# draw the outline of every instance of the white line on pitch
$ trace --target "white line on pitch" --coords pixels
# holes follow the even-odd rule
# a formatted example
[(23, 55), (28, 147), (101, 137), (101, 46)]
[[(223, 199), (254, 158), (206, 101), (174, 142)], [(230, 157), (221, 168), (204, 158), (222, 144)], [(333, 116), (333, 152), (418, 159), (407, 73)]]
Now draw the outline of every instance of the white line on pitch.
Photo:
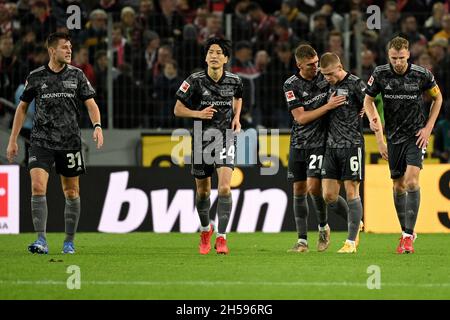
[[(209, 286), (232, 285), (230, 286), (279, 286), (302, 287), (306, 287), (310, 286), (317, 287), (325, 287), (329, 286), (342, 287), (366, 287), (367, 283), (351, 282), (282, 282), (250, 281), (95, 281), (81, 280), (81, 285), (87, 285), (112, 286), (116, 285), (127, 286)], [(0, 284), (19, 285), (66, 285), (66, 281), (46, 280), (39, 280), (35, 281), (29, 280), (0, 280)], [(381, 282), (381, 287), (419, 287), (423, 288), (450, 287), (450, 283), (405, 283), (399, 282), (385, 283)]]

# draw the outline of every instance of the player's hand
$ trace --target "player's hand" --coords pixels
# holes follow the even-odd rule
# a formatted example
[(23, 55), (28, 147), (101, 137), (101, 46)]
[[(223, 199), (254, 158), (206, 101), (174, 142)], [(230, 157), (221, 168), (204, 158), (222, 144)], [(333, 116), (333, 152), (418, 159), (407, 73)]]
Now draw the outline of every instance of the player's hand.
[(235, 117), (236, 118), (233, 118), (231, 125), (231, 129), (232, 129), (234, 133), (239, 133), (241, 128), (241, 124), (240, 123), (239, 118)]
[(97, 149), (99, 149), (103, 146), (103, 142), (104, 138), (103, 137), (102, 129), (101, 127), (97, 127), (94, 129), (93, 136), (93, 140), (97, 142)]
[(7, 158), (10, 164), (11, 163), (15, 160), (14, 159), (18, 154), (18, 146), (16, 142), (11, 142), (11, 140), (8, 144), (7, 149)]
[(432, 130), (427, 128), (428, 127), (424, 127), (416, 133), (416, 136), (418, 136), (416, 143), (417, 146), (422, 149), (427, 147), (429, 138)]
[(364, 116), (365, 112), (365, 108), (363, 107), (359, 113), (359, 115), (362, 119)]
[(380, 154), (384, 160), (388, 160), (388, 158), (387, 145), (383, 142), (378, 144), (378, 149)]
[(329, 108), (327, 109), (331, 110), (341, 105), (346, 101), (346, 97), (344, 96), (335, 96), (336, 92), (332, 92), (334, 93), (331, 95), (329, 100), (327, 104)]
[(214, 115), (215, 112), (217, 112), (213, 105), (212, 105), (200, 111), (199, 118), (202, 119), (212, 119)]
[(380, 129), (380, 123), (379, 123), (377, 118), (375, 117), (376, 118), (369, 119), (370, 125), (370, 129), (374, 132), (378, 132)]

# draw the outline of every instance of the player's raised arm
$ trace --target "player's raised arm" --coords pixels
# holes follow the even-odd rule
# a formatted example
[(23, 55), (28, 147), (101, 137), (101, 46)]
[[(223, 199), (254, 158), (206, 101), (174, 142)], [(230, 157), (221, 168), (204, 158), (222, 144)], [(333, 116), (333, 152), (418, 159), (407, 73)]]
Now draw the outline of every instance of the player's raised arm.
[(84, 103), (88, 111), (90, 119), (94, 127), (93, 138), (97, 143), (97, 148), (101, 148), (103, 144), (104, 139), (103, 137), (101, 123), (101, 118), (99, 109), (94, 99), (90, 98), (91, 99), (87, 99)]
[(20, 101), (15, 113), (13, 124), (11, 132), (7, 149), (7, 158), (10, 163), (12, 163), (15, 157), (18, 153), (17, 138), (19, 134), (25, 120), (29, 104), (29, 103), (24, 101)]
[(429, 138), (433, 129), (435, 123), (439, 114), (442, 105), (443, 99), (442, 94), (437, 84), (430, 89), (426, 91), (428, 95), (432, 98), (433, 101), (431, 105), (430, 110), (429, 117), (425, 126), (425, 127), (420, 130), (415, 135), (418, 136), (416, 143), (420, 148), (424, 148), (427, 146)]

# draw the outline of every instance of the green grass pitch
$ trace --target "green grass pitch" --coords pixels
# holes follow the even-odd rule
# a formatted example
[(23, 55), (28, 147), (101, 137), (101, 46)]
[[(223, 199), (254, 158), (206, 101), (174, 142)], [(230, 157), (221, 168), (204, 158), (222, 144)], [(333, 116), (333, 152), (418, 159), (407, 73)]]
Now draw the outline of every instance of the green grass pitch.
[[(50, 251), (49, 255), (32, 255), (26, 251), (27, 245), (34, 240), (35, 234), (0, 235), (0, 299), (179, 299), (183, 300), (198, 299), (263, 299), (267, 300), (290, 299), (450, 299), (450, 236), (445, 234), (420, 234), (415, 244), (416, 254), (395, 255), (398, 235), (362, 234), (360, 247), (356, 254), (344, 255), (336, 253), (345, 239), (345, 233), (331, 232), (331, 247), (326, 252), (318, 253), (315, 249), (317, 233), (309, 232), (310, 252), (305, 254), (286, 253), (295, 241), (296, 235), (292, 231), (273, 234), (254, 233), (248, 234), (232, 233), (228, 235), (230, 256), (216, 255), (214, 248), (206, 257), (198, 254), (198, 234), (171, 233), (167, 234), (143, 233), (119, 234), (81, 233), (76, 236), (76, 255), (61, 255), (63, 233), (49, 233), (48, 238)], [(70, 290), (67, 286), (67, 279), (73, 275), (66, 272), (70, 265), (79, 266), (81, 288)], [(367, 270), (372, 265), (380, 267), (381, 289), (371, 289), (367, 287), (368, 278), (374, 275)]]

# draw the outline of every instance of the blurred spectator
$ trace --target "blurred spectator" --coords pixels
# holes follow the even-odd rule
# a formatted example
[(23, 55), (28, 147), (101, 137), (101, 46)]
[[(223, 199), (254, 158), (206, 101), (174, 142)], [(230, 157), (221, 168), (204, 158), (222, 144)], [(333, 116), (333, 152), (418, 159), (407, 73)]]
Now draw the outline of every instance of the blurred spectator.
[(197, 41), (197, 34), (195, 26), (191, 24), (186, 24), (183, 29), (183, 40), (179, 47), (177, 45), (175, 52), (175, 56), (179, 66), (178, 71), (180, 76), (186, 77), (192, 73), (194, 69), (202, 68), (204, 66), (204, 62), (202, 60), (203, 54), (202, 47)]
[(251, 122), (255, 125), (260, 123), (260, 114), (258, 110), (254, 110), (255, 102), (255, 80), (259, 75), (259, 73), (252, 61), (253, 57), (253, 52), (251, 43), (247, 41), (239, 41), (235, 46), (234, 54), (231, 61), (231, 72), (235, 73), (242, 79), (243, 85), (243, 102), (242, 111), (243, 117), (248, 119), (245, 121)]
[(134, 76), (138, 81), (144, 82), (147, 74), (152, 74), (153, 67), (156, 63), (157, 59), (158, 49), (160, 46), (160, 39), (157, 33), (149, 30), (144, 32), (143, 39), (144, 50), (139, 52), (134, 58), (133, 63), (133, 70)]
[(263, 73), (261, 72), (266, 72), (271, 60), (271, 59), (268, 53), (264, 50), (259, 50), (255, 55), (255, 66), (258, 72)]
[(163, 45), (158, 49), (156, 62), (155, 63), (152, 69), (152, 75), (154, 81), (163, 71), (164, 65), (169, 61), (173, 60), (173, 52), (172, 48), (168, 45)]
[(395, 1), (386, 1), (384, 8), (384, 13), (381, 20), (381, 26), (379, 39), (380, 41), (380, 50), (379, 55), (383, 60), (383, 62), (386, 61), (385, 55), (387, 43), (395, 36), (393, 35), (397, 34), (400, 30), (400, 22), (399, 24), (400, 15), (397, 9), (397, 5)]
[(253, 2), (248, 5), (247, 10), (248, 14), (253, 25), (253, 36), (251, 39), (254, 49), (258, 50), (263, 49), (270, 49), (268, 43), (268, 42), (274, 31), (275, 26), (277, 22), (276, 18), (274, 16), (266, 14), (258, 3)]
[(179, 88), (183, 81), (183, 79), (178, 74), (177, 63), (173, 60), (168, 60), (164, 65), (163, 72), (155, 80), (155, 86), (153, 98), (156, 100), (156, 119), (157, 123), (156, 127), (169, 128), (179, 127), (177, 119), (173, 116), (172, 108), (176, 101), (175, 94)]
[(448, 103), (443, 106), (444, 117), (442, 119), (438, 120), (434, 130), (434, 134), (433, 157), (439, 158), (441, 163), (450, 163), (450, 107)]
[(0, 35), (8, 35), (12, 36), (14, 40), (18, 40), (20, 32), (20, 22), (17, 18), (17, 5), (14, 3), (0, 3)]
[(433, 72), (433, 64), (431, 56), (427, 53), (425, 52), (420, 55), (415, 63), (427, 69), (431, 72)]
[(433, 65), (434, 75), (444, 97), (444, 101), (450, 98), (450, 56), (447, 52), (448, 43), (447, 39), (439, 38), (434, 40), (429, 43), (429, 53), (433, 61)]
[(282, 2), (280, 11), (278, 13), (278, 17), (284, 17), (287, 19), (289, 27), (291, 28), (296, 36), (299, 36), (304, 38), (307, 34), (309, 30), (309, 20), (307, 15), (300, 11), (297, 5), (297, 0), (283, 0)]
[(153, 16), (150, 20), (150, 29), (157, 32), (163, 42), (168, 42), (172, 44), (181, 41), (182, 31), (184, 23), (184, 19), (176, 10), (176, 5), (175, 0), (159, 0), (159, 11), (155, 12)]
[(291, 47), (295, 47), (299, 42), (300, 40), (289, 26), (289, 23), (286, 17), (280, 16), (277, 20), (277, 24), (275, 25), (274, 32), (270, 38), (270, 42), (271, 42), (273, 47), (275, 47), (281, 43), (288, 43)]
[(409, 16), (406, 16), (402, 19), (401, 28), (402, 33), (406, 36), (411, 46), (418, 42), (424, 45), (426, 45), (427, 41), (426, 37), (418, 31), (417, 21), (415, 16), (411, 15), (407, 15)]
[(285, 107), (280, 101), (283, 101), (284, 94), (282, 88), (284, 81), (294, 74), (296, 71), (295, 59), (293, 59), (292, 48), (286, 43), (281, 43), (275, 49), (275, 58), (271, 59), (268, 65), (256, 81), (256, 107), (261, 110), (262, 116), (262, 124), (264, 127), (275, 128), (288, 128), (290, 124), (290, 120), (289, 113)]
[(142, 35), (144, 31), (143, 26), (138, 23), (136, 19), (136, 14), (133, 8), (129, 6), (122, 8), (121, 15), (121, 23), (122, 33), (127, 42), (134, 51), (140, 49), (141, 42), (142, 38)]
[[(95, 79), (96, 101), (99, 107), (101, 115), (101, 122), (103, 127), (107, 127), (108, 123), (107, 91), (107, 85), (108, 61), (107, 52), (104, 50), (98, 50), (95, 54), (95, 60), (94, 69)], [(92, 128), (89, 118), (84, 112), (82, 118), (82, 125), (86, 128)], [(119, 75), (120, 71), (113, 67), (112, 70), (112, 77), (114, 81)]]
[(426, 41), (419, 41), (410, 45), (410, 59), (411, 61), (415, 61), (424, 53), (426, 53), (427, 49), (427, 45)]
[(397, 9), (402, 15), (403, 16), (414, 14), (416, 17), (419, 25), (423, 25), (425, 21), (426, 18), (428, 17), (426, 13), (431, 11), (431, 7), (429, 7), (430, 3), (432, 3), (432, 1), (428, 1), (406, 0), (400, 0), (398, 1), (397, 2)]
[(56, 21), (55, 16), (51, 15), (50, 10), (47, 5), (46, 2), (37, 0), (39, 1), (32, 2), (31, 9), (33, 16), (33, 21), (31, 22), (31, 26), (36, 32), (36, 40), (39, 42), (44, 42), (49, 34), (56, 31)]
[(425, 34), (428, 40), (430, 40), (434, 34), (438, 33), (442, 28), (441, 22), (443, 17), (445, 13), (445, 8), (443, 3), (442, 2), (438, 2), (433, 5), (432, 14), (426, 21), (424, 27), (425, 25)]
[(206, 18), (209, 16), (210, 12), (206, 4), (203, 4), (198, 7), (196, 11), (196, 15), (193, 23), (196, 28), (197, 32), (200, 32), (205, 26), (206, 28)]
[(142, 32), (144, 32), (150, 28), (150, 19), (152, 16), (154, 12), (154, 5), (153, 0), (140, 0), (139, 9), (138, 16), (137, 14), (136, 20), (137, 25), (141, 26), (144, 31)]
[(433, 36), (433, 40), (440, 38), (447, 39), (445, 40), (450, 41), (450, 14), (445, 14), (442, 18), (441, 22), (442, 28), (442, 30), (438, 32)]
[(24, 80), (28, 74), (30, 72), (39, 67), (48, 63), (48, 52), (47, 48), (43, 45), (39, 45), (35, 47), (34, 48), (29, 57), (26, 64), (23, 65), (23, 72), (20, 81), (24, 81)]
[[(127, 40), (123, 37), (122, 30), (120, 23), (114, 23), (112, 30), (112, 42), (113, 64), (114, 67), (119, 68), (122, 64), (126, 63), (131, 64), (132, 57), (131, 54), (131, 47)], [(108, 44), (106, 40), (98, 46), (97, 46), (96, 50), (107, 50)]]
[(89, 21), (87, 24), (85, 29), (81, 32), (80, 37), (81, 43), (87, 47), (89, 51), (89, 60), (90, 62), (94, 61), (95, 51), (97, 46), (105, 41), (107, 34), (107, 16), (106, 12), (102, 9), (96, 9), (91, 12), (89, 16)]
[(216, 37), (221, 38), (225, 37), (224, 36), (222, 30), (222, 24), (221, 17), (220, 17), (216, 14), (209, 14), (206, 19), (206, 26), (200, 30), (198, 37), (198, 41), (200, 45), (202, 45), (210, 38)]
[(251, 38), (253, 34), (253, 27), (251, 21), (247, 17), (247, 8), (250, 3), (250, 0), (241, 0), (235, 4), (233, 20), (232, 21), (232, 39), (233, 43)]
[(338, 31), (333, 31), (329, 33), (328, 38), (328, 45), (326, 51), (334, 53), (339, 56), (340, 60), (341, 60), (342, 64), (348, 68), (349, 65), (344, 52), (342, 34)]
[(112, 14), (113, 22), (118, 22), (120, 21), (120, 17), (122, 6), (120, 2), (120, 0), (100, 0), (96, 6), (95, 5), (94, 9), (100, 9), (104, 11), (104, 12), (108, 14)]
[(376, 57), (373, 51), (369, 50), (365, 50), (361, 52), (361, 57), (362, 73), (359, 77), (366, 83), (372, 74), (376, 66), (377, 66), (376, 61)]
[(326, 21), (326, 16), (319, 14), (314, 16), (313, 20), (314, 26), (313, 30), (308, 34), (308, 39), (313, 47), (317, 52), (319, 56), (324, 53), (327, 45), (329, 32)]
[(89, 59), (88, 48), (85, 46), (78, 46), (74, 51), (73, 55), (72, 64), (76, 67), (81, 69), (84, 73), (89, 81), (90, 81), (91, 85), (95, 87), (95, 77), (94, 70), (93, 66), (89, 63)]
[(330, 30), (343, 31), (343, 23), (344, 19), (343, 18), (340, 14), (336, 13), (331, 5), (331, 4), (326, 3), (321, 6), (320, 10), (314, 13), (311, 17), (312, 18), (310, 22), (310, 30), (314, 30), (314, 17), (317, 15), (322, 15), (326, 18), (327, 24), (327, 28)]
[(34, 30), (30, 28), (25, 28), (20, 39), (16, 44), (16, 48), (15, 49), (19, 58), (21, 61), (25, 61), (29, 60), (34, 51), (36, 40), (36, 34)]
[(10, 101), (14, 101), (14, 93), (19, 84), (24, 81), (24, 75), (22, 74), (19, 61), (13, 52), (14, 46), (13, 39), (11, 35), (2, 35), (0, 38), (0, 96), (5, 98)]
[(113, 86), (113, 95), (114, 111), (113, 122), (114, 128), (135, 128), (139, 127), (141, 123), (142, 107), (142, 103), (144, 102), (143, 95), (141, 91), (141, 87), (138, 86), (132, 76), (132, 66), (126, 63), (122, 63), (119, 68), (120, 73), (114, 81)]
[(192, 7), (189, 0), (177, 0), (176, 3), (177, 10), (184, 19), (186, 24), (190, 24), (193, 23), (196, 15), (196, 10), (192, 8)]

